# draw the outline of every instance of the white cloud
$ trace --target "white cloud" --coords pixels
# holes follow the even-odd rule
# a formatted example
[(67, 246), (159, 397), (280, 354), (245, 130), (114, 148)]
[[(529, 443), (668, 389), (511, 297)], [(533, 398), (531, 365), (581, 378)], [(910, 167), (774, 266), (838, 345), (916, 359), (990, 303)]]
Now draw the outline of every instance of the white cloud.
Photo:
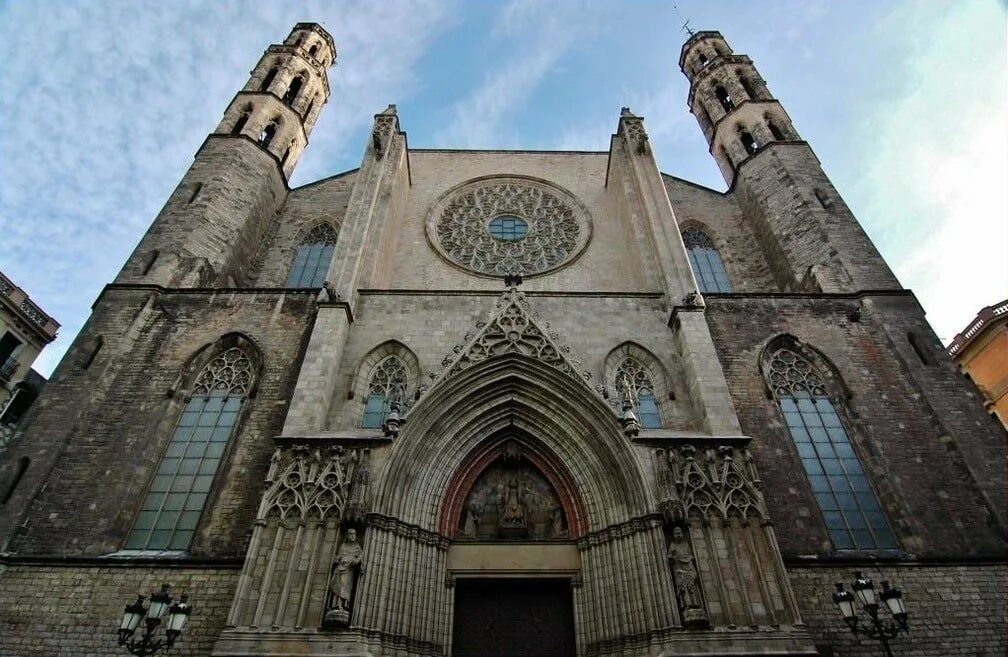
[(0, 162), (0, 267), (63, 324), (58, 341), (46, 349), (36, 366), (44, 373), (50, 372), (82, 325), (101, 286), (112, 279), (181, 176), (266, 46), (283, 39), (295, 22), (306, 20), (320, 21), (333, 34), (339, 53), (337, 67), (330, 71), (332, 94), (292, 183), (304, 182), (355, 166), (362, 146), (353, 135), (371, 122), (371, 115), (417, 88), (413, 68), (446, 17), (445, 1), (421, 0), (347, 3), (149, 2), (29, 2), (0, 4)]
[(860, 155), (866, 169), (856, 192), (867, 200), (865, 216), (902, 283), (915, 291), (937, 333), (946, 343), (969, 322), (979, 309), (1008, 296), (1008, 202), (1005, 182), (1008, 178), (1008, 126), (1004, 31), (988, 29), (991, 24), (1005, 24), (1005, 7), (984, 0), (943, 5), (946, 11), (923, 15), (919, 4), (911, 1), (895, 9), (876, 29), (876, 37), (903, 35), (905, 58), (885, 63), (896, 68), (901, 78), (894, 85), (897, 91), (891, 100), (880, 99), (864, 120), (878, 139), (864, 145)]
[(469, 148), (506, 146), (509, 140), (503, 133), (505, 119), (516, 115), (536, 88), (553, 69), (577, 37), (588, 28), (587, 17), (580, 13), (581, 3), (554, 4), (534, 2), (530, 0), (513, 0), (501, 8), (491, 32), (491, 38), (507, 41), (507, 51), (513, 54), (505, 59), (502, 64), (487, 73), (482, 84), (451, 108), (451, 123), (438, 132), (435, 139), (439, 146)]

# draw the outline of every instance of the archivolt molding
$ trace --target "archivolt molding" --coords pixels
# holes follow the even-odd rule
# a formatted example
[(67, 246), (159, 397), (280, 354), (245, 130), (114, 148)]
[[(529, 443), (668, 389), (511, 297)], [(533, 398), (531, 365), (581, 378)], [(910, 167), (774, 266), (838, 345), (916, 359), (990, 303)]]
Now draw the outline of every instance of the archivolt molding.
[(510, 432), (533, 436), (563, 464), (584, 501), (587, 530), (597, 529), (643, 515), (656, 508), (639, 464), (610, 407), (583, 382), (556, 368), (517, 351), (486, 359), (443, 379), (416, 403), (393, 449), (375, 495), (375, 511), (433, 531), (437, 524), (439, 508), (453, 476), (484, 440)]
[(614, 408), (618, 407), (620, 396), (619, 382), (615, 378), (622, 363), (628, 358), (634, 359), (646, 369), (651, 378), (654, 387), (653, 392), (664, 419), (672, 416), (671, 410), (668, 406), (668, 401), (674, 397), (668, 373), (661, 361), (645, 348), (633, 342), (625, 342), (609, 352), (603, 363), (602, 381), (599, 385), (607, 399)]
[(372, 373), (376, 365), (390, 356), (396, 356), (403, 364), (407, 371), (407, 383), (406, 388), (403, 392), (403, 401), (407, 408), (416, 395), (420, 378), (420, 371), (419, 360), (413, 352), (402, 343), (396, 340), (389, 340), (373, 348), (364, 358), (359, 365), (350, 389), (354, 399), (358, 400), (354, 416), (359, 419), (367, 400), (368, 390)]

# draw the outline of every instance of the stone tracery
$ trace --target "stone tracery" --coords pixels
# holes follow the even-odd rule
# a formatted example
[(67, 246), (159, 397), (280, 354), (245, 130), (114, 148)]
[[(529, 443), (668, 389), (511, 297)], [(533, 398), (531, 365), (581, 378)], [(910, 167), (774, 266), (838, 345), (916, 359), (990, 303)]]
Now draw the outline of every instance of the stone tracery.
[[(538, 182), (517, 178), (501, 178), (476, 182), (465, 186), (440, 204), (428, 224), (428, 233), (437, 248), (451, 261), (477, 273), (493, 276), (502, 276), (510, 274), (535, 275), (551, 270), (570, 260), (585, 244), (589, 230), (586, 214), (573, 199), (566, 198), (563, 193)], [(515, 217), (527, 224), (527, 232), (515, 239), (503, 239), (492, 234), (489, 227), (492, 221), (503, 216)]]

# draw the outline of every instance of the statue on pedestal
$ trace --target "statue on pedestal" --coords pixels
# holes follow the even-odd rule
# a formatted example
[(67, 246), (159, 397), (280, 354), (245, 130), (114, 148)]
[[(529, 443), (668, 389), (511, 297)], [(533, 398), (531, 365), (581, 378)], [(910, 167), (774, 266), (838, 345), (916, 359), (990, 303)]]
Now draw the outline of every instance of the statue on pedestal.
[(669, 543), (667, 557), (673, 576), (676, 594), (684, 624), (689, 629), (702, 629), (709, 626), (709, 619), (702, 600), (698, 571), (696, 567), (689, 536), (681, 525), (674, 525)]
[(362, 560), (363, 550), (357, 539), (356, 529), (350, 528), (338, 550), (332, 570), (330, 581), (329, 602), (324, 619), (326, 625), (348, 626), (350, 618), (353, 593), (358, 575), (363, 566)]

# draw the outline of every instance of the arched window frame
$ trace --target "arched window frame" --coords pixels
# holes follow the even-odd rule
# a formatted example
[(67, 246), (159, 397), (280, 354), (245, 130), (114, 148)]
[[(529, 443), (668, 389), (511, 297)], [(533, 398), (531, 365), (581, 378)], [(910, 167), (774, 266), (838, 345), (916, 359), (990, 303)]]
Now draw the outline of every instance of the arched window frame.
[(727, 272), (723, 258), (709, 231), (704, 227), (688, 224), (682, 228), (681, 233), (688, 257), (701, 293), (733, 293), (733, 286)]
[(268, 92), (270, 89), (279, 71), (279, 67), (274, 64), (268, 71), (264, 77), (259, 90), (263, 92)]
[(727, 113), (732, 112), (735, 108), (735, 104), (730, 94), (727, 90), (724, 85), (719, 83), (715, 85), (714, 90), (715, 96), (721, 105), (723, 110)]
[(404, 413), (412, 404), (416, 396), (420, 372), (418, 360), (411, 350), (400, 342), (392, 340), (384, 343), (372, 349), (359, 365), (351, 390), (351, 397), (357, 401), (352, 408), (355, 420), (361, 428), (373, 429), (380, 428), (391, 410), (391, 386), (384, 390), (380, 400), (372, 398), (374, 378), (378, 371), (379, 366), (393, 359), (402, 367), (403, 377), (399, 382), (402, 386), (399, 393), (402, 406), (399, 412)]
[(261, 353), (252, 341), (240, 334), (229, 334), (198, 351), (177, 379), (172, 391), (185, 393), (181, 404), (173, 403), (168, 412), (174, 419), (165, 449), (138, 508), (125, 544), (125, 550), (184, 552), (188, 550), (204, 521), (206, 512), (215, 496), (218, 476), (242, 423), (262, 370)]
[(231, 135), (237, 136), (241, 134), (246, 126), (251, 115), (252, 109), (251, 105), (246, 105), (242, 110), (231, 131)]
[(740, 125), (737, 128), (738, 135), (741, 143), (745, 151), (748, 155), (755, 155), (761, 146), (747, 127)]
[(760, 366), (769, 397), (774, 400), (797, 452), (831, 540), (836, 550), (874, 551), (898, 549), (899, 545), (873, 483), (858, 452), (845, 401), (850, 398), (850, 393), (823, 355), (786, 334), (772, 340), (763, 351)]
[(259, 137), (259, 144), (264, 149), (268, 149), (281, 128), (277, 119), (272, 119), (261, 130)]
[(306, 231), (299, 240), (292, 259), (285, 287), (296, 288), (318, 288), (322, 286), (329, 268), (338, 238), (339, 229), (326, 222), (318, 224)]
[[(666, 370), (659, 359), (648, 350), (638, 344), (631, 342), (625, 342), (611, 351), (605, 359), (602, 373), (609, 402), (617, 411), (622, 401), (622, 390), (620, 382), (620, 375), (624, 365), (629, 361), (640, 367), (646, 374), (652, 384), (651, 400), (641, 400), (639, 393), (634, 412), (643, 429), (666, 427), (673, 416), (671, 402), (675, 396), (670, 384)], [(655, 420), (646, 422), (642, 415), (649, 414)]]
[(301, 72), (294, 76), (291, 80), (282, 98), (282, 101), (289, 106), (293, 107), (296, 101), (298, 96), (304, 87), (306, 79), (306, 72)]

